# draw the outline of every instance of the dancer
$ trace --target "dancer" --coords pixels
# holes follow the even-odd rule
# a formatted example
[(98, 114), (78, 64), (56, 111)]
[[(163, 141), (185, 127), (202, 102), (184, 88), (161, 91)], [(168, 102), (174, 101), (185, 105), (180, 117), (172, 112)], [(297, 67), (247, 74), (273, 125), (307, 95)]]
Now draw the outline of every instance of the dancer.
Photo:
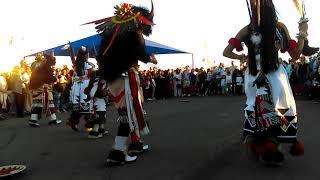
[(107, 92), (107, 86), (106, 81), (97, 76), (97, 75), (96, 71), (94, 74), (94, 78), (91, 78), (89, 85), (84, 91), (85, 94), (91, 99), (92, 99), (91, 102), (93, 105), (91, 110), (92, 114), (90, 118), (90, 124), (92, 124), (92, 130), (88, 133), (88, 138), (93, 139), (101, 138), (102, 137), (107, 134), (109, 132), (105, 130), (106, 114), (107, 102), (106, 104)]
[[(242, 63), (248, 58), (248, 66), (245, 72), (245, 92), (247, 97), (245, 111), (245, 116), (243, 132), (244, 132), (244, 139), (243, 143), (249, 147), (260, 159), (269, 164), (280, 165), (284, 159), (284, 155), (279, 144), (286, 143), (292, 144), (290, 151), (291, 155), (298, 156), (304, 153), (303, 145), (298, 141), (297, 134), (297, 117), (296, 104), (291, 89), (285, 69), (279, 62), (278, 55), (279, 49), (282, 53), (288, 52), (293, 59), (298, 59), (308, 46), (304, 44), (307, 37), (308, 25), (306, 19), (301, 19), (299, 23), (299, 32), (297, 36), (298, 42), (291, 38), (285, 25), (278, 21), (275, 8), (272, 0), (249, 0), (248, 7), (251, 20), (250, 24), (241, 29), (235, 38), (231, 38), (228, 45), (224, 50), (223, 55), (232, 59), (239, 59)], [(248, 56), (235, 54), (232, 50), (242, 51), (242, 41), (248, 48)]]
[(67, 123), (74, 131), (78, 131), (78, 125), (81, 117), (84, 116), (84, 117), (86, 121), (86, 128), (91, 128), (92, 126), (89, 122), (91, 114), (92, 114), (92, 99), (84, 92), (85, 90), (89, 85), (90, 79), (93, 78), (93, 70), (95, 66), (92, 63), (88, 62), (88, 52), (86, 48), (82, 46), (78, 51), (76, 58), (77, 59), (73, 62), (74, 64), (74, 72), (72, 82), (73, 80), (73, 82), (70, 93), (70, 100), (72, 104), (72, 112), (70, 116), (70, 118)]
[[(125, 3), (115, 7), (116, 11), (113, 17), (103, 19), (91, 22), (99, 25), (95, 28), (97, 28), (102, 37), (99, 53), (97, 57), (99, 68), (99, 73), (103, 79), (107, 81), (111, 99), (113, 100), (119, 114), (119, 129), (112, 149), (107, 158), (107, 163), (117, 163), (124, 164), (128, 162), (135, 161), (137, 158), (136, 154), (148, 149), (148, 146), (143, 144), (141, 135), (148, 134), (149, 130), (146, 122), (144, 118), (144, 114), (142, 104), (141, 92), (139, 75), (136, 67), (139, 60), (145, 63), (150, 62), (157, 64), (157, 62), (153, 55), (145, 53), (145, 41), (143, 35), (149, 36), (152, 32), (153, 20), (153, 4), (150, 12), (146, 9)], [(131, 142), (129, 146), (126, 143), (130, 134)]]
[(42, 115), (50, 115), (49, 125), (55, 124), (56, 125), (61, 123), (61, 120), (58, 120), (55, 113), (57, 112), (56, 108), (54, 107), (52, 89), (52, 85), (57, 79), (53, 74), (53, 70), (52, 66), (54, 66), (56, 62), (56, 58), (51, 55), (45, 54), (38, 54), (36, 57), (35, 62), (31, 64), (31, 68), (32, 74), (31, 75), (29, 88), (30, 88), (32, 96), (32, 102), (31, 117), (29, 121), (29, 125), (33, 127), (38, 127), (40, 126), (39, 122), (38, 122)]

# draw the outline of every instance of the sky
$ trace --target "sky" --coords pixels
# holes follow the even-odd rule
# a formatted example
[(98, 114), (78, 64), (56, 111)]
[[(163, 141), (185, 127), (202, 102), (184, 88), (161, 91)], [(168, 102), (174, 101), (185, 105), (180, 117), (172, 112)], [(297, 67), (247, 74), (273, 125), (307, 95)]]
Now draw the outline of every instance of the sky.
[[(106, 17), (112, 16), (114, 11), (113, 6), (122, 2), (126, 2), (144, 6), (150, 8), (150, 0), (92, 0), (88, 1), (80, 0), (76, 1), (56, 0), (31, 0), (25, 1), (19, 0), (1, 1), (0, 12), (0, 51), (2, 55), (0, 58), (0, 71), (10, 68), (21, 60), (23, 56), (75, 40), (91, 35), (95, 34), (94, 25), (80, 26), (80, 24), (90, 21)], [(146, 38), (194, 54), (195, 66), (201, 66), (218, 62), (221, 60), (228, 60), (222, 56), (222, 52), (230, 38), (235, 36), (240, 29), (249, 23), (249, 18), (245, 0), (199, 0), (195, 1), (175, 0), (154, 0), (155, 12), (153, 34)], [(298, 32), (298, 27), (297, 23), (300, 17), (293, 4), (292, 0), (273, 0), (279, 14), (279, 20), (286, 24), (292, 37)], [(320, 33), (320, 11), (316, 8), (320, 7), (320, 0), (306, 0), (306, 9), (309, 20), (309, 43), (313, 46), (319, 46), (320, 40), (319, 31)], [(158, 66), (165, 68), (184, 65), (191, 64), (192, 58), (190, 54), (183, 55), (165, 55), (157, 56), (159, 62)], [(206, 59), (205, 63), (202, 59)]]

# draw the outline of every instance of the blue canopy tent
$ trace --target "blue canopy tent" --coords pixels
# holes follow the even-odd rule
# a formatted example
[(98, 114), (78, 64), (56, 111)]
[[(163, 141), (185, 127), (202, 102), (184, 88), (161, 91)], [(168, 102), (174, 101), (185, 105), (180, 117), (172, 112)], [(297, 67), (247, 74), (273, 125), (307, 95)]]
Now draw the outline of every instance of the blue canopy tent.
[[(62, 45), (42, 51), (41, 52), (52, 54), (52, 52), (54, 56), (70, 56), (68, 48), (71, 46), (72, 47), (74, 52), (76, 53), (81, 46), (85, 46), (88, 49), (90, 57), (94, 58), (97, 53), (98, 52), (101, 39), (101, 35), (97, 34), (72, 42), (68, 43), (69, 44)], [(147, 53), (154, 54), (166, 54), (185, 53), (189, 53), (167, 46), (148, 40), (146, 40), (146, 49)], [(40, 52), (38, 52), (30, 55), (28, 56), (33, 56)]]

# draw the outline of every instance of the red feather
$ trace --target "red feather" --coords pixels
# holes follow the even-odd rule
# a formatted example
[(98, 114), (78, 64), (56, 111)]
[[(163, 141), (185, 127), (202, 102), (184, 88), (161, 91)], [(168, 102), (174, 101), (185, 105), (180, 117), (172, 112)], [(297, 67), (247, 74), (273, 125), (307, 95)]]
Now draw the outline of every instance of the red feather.
[(140, 15), (137, 17), (139, 21), (140, 21), (144, 24), (149, 25), (156, 25), (154, 23), (145, 17), (141, 15)]
[(120, 30), (120, 25), (117, 25), (111, 39), (108, 46), (103, 53), (104, 56), (106, 53), (113, 43), (113, 42), (115, 39), (115, 38), (119, 32)]
[(111, 20), (112, 17), (107, 17), (109, 18), (105, 18), (93, 21), (86, 23), (80, 25), (82, 25), (93, 24), (91, 23), (97, 24), (107, 21)]

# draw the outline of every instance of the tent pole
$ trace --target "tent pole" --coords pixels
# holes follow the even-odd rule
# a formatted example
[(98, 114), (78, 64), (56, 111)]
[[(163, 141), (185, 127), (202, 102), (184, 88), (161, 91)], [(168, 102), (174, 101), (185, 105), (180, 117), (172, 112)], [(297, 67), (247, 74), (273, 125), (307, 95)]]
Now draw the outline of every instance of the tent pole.
[(195, 54), (191, 53), (192, 57), (192, 69), (194, 69), (194, 55)]

